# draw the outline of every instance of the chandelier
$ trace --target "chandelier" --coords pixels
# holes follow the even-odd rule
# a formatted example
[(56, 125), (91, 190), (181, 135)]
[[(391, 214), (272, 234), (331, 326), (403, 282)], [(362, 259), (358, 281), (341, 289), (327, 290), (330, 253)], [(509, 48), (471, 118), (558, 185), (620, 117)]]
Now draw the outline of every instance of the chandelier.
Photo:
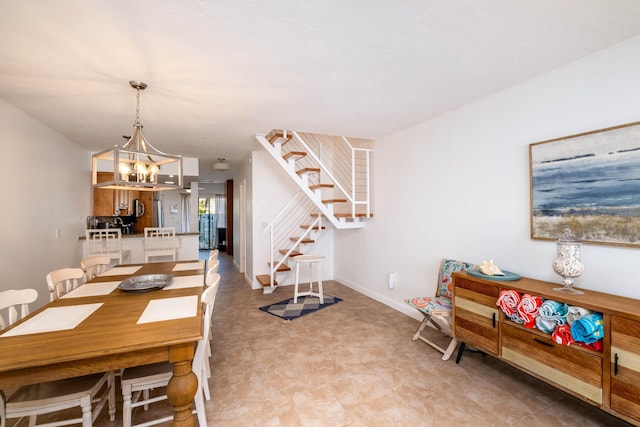
[(144, 136), (140, 119), (140, 91), (147, 88), (147, 84), (139, 81), (129, 81), (130, 86), (136, 90), (136, 115), (133, 127), (133, 133), (129, 140), (120, 148), (117, 144), (111, 149), (92, 155), (92, 186), (97, 188), (123, 190), (158, 191), (182, 188), (183, 180), (183, 167), (182, 156), (163, 153), (152, 146)]

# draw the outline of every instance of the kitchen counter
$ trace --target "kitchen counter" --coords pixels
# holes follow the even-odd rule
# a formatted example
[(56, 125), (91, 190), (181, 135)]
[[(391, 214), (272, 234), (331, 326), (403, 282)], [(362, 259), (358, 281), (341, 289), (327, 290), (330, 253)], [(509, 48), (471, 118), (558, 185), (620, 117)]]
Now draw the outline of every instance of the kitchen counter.
[[(134, 233), (132, 234), (123, 234), (122, 237), (123, 239), (132, 238), (144, 238), (144, 233)], [(189, 232), (183, 233), (177, 232), (175, 233), (176, 237), (181, 236), (189, 236), (193, 235), (198, 236), (200, 232)], [(79, 236), (78, 240), (85, 240), (87, 235), (85, 235)]]
[[(178, 250), (177, 260), (185, 260), (198, 259), (199, 243), (199, 232), (192, 232), (180, 233), (176, 232), (176, 238)], [(132, 234), (122, 235), (122, 246), (123, 250), (130, 250), (130, 263), (141, 263), (145, 261), (144, 250), (144, 233), (136, 233)], [(85, 258), (88, 254), (85, 235), (78, 237), (79, 242), (82, 244), (83, 254)], [(166, 260), (162, 257), (158, 257), (153, 260), (161, 261)], [(166, 257), (168, 261), (171, 257)]]

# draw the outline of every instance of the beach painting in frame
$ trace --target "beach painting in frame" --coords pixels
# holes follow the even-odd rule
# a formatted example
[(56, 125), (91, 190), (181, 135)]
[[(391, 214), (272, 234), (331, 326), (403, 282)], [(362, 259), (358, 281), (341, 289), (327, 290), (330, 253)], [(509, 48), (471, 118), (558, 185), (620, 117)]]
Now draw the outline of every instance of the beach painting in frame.
[(640, 122), (628, 124), (536, 143), (529, 145), (531, 197), (531, 239), (556, 240), (567, 227), (585, 243), (623, 246), (640, 247)]

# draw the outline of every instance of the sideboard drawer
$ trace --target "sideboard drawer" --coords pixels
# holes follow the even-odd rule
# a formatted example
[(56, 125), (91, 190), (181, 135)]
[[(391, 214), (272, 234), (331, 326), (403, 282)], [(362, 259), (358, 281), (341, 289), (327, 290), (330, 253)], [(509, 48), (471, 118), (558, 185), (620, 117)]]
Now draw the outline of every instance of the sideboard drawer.
[(502, 326), (502, 357), (507, 360), (527, 370), (541, 378), (547, 380), (594, 402), (601, 405), (603, 401), (602, 383), (603, 379), (603, 361), (600, 355), (575, 347), (559, 345), (546, 336), (517, 326), (513, 326), (505, 322)]

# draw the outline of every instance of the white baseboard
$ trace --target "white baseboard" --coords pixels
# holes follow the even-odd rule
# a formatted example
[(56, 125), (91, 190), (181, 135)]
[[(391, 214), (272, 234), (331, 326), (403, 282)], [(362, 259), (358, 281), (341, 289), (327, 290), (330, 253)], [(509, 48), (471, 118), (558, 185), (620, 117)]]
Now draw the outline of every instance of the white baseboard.
[(381, 303), (388, 306), (393, 309), (400, 312), (421, 322), (423, 320), (423, 316), (415, 309), (403, 302), (398, 302), (378, 293), (372, 291), (342, 277), (337, 276), (333, 279), (348, 287)]

